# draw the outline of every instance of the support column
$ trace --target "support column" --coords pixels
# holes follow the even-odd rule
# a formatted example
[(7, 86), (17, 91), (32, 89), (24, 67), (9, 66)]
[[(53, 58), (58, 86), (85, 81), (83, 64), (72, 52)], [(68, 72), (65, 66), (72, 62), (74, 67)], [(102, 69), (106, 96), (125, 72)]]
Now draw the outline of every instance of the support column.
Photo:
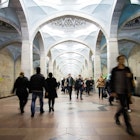
[(45, 54), (45, 52), (41, 52), (40, 57), (40, 64), (41, 72), (46, 78), (47, 76), (47, 62)]
[(118, 46), (118, 42), (117, 38), (111, 38), (107, 40), (107, 69), (108, 75), (110, 73), (111, 69), (117, 65), (117, 63), (116, 59), (119, 54)]
[(50, 57), (49, 64), (49, 72), (52, 72), (53, 74), (53, 63), (51, 58)]
[(88, 77), (93, 77), (93, 70), (92, 59), (90, 59), (89, 62), (89, 67), (88, 70), (89, 68), (88, 74), (89, 72)]
[(40, 64), (41, 72), (46, 78), (47, 76), (47, 69), (46, 71), (47, 67), (47, 62), (46, 53), (43, 41), (41, 35), (39, 36), (39, 40), (40, 54)]
[(30, 41), (24, 40), (22, 42), (21, 57), (21, 70), (25, 73), (25, 77), (26, 75), (29, 79), (30, 77), (33, 73), (33, 48), (32, 43), (28, 42)]
[[(95, 88), (96, 86), (96, 82), (97, 80), (100, 76), (102, 72), (101, 69), (101, 62), (100, 53), (96, 52), (96, 54), (94, 56), (94, 74)], [(96, 91), (96, 88), (95, 89)]]

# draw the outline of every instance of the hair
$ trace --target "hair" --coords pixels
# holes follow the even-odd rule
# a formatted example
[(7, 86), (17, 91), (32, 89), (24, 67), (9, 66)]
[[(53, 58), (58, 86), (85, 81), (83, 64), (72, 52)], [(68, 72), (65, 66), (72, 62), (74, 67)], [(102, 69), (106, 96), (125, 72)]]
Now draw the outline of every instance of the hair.
[(49, 78), (53, 78), (51, 77), (53, 76), (51, 72), (48, 74)]
[(37, 73), (39, 74), (41, 70), (40, 67), (37, 67), (36, 70)]
[(124, 57), (125, 59), (125, 55), (119, 55), (116, 60), (119, 61), (120, 57)]
[(20, 76), (24, 76), (24, 72), (20, 72)]

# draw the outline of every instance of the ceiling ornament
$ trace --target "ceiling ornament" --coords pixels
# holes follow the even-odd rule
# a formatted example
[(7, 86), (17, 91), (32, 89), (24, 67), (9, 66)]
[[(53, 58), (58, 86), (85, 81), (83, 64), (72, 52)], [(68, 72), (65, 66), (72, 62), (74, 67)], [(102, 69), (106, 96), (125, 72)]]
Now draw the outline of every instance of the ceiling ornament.
[(81, 18), (74, 16), (64, 16), (62, 17), (56, 18), (52, 20), (49, 21), (48, 24), (50, 27), (63, 30), (72, 30), (84, 28), (89, 26), (89, 24), (91, 24), (89, 21), (84, 19), (85, 18)]
[(0, 22), (0, 28), (1, 32), (3, 30), (15, 30), (15, 28), (9, 24), (5, 22), (1, 21)]
[(138, 17), (130, 21), (125, 24), (125, 28), (129, 28), (134, 27), (132, 28), (136, 27), (140, 27), (140, 17)]

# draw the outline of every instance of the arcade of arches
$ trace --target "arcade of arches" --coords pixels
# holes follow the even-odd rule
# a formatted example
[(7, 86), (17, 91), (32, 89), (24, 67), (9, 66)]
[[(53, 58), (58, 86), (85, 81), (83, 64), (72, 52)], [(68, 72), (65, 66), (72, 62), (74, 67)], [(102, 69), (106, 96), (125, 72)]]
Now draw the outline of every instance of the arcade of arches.
[[(140, 82), (140, 0), (0, 0), (0, 140), (85, 140), (140, 140)], [(72, 90), (72, 97), (71, 101), (67, 93), (62, 92), (60, 88), (57, 88), (58, 97), (55, 101), (54, 110), (50, 111), (49, 112), (48, 99), (43, 98), (43, 108), (44, 112), (40, 114), (40, 108), (39, 99), (36, 100), (34, 117), (31, 116), (31, 112), (32, 94), (29, 94), (27, 103), (22, 114), (19, 109), (19, 98), (10, 93), (15, 80), (22, 70), (28, 78), (35, 73), (35, 67), (41, 67), (41, 72), (46, 78), (49, 72), (52, 72), (55, 78), (59, 81), (64, 77), (67, 77), (70, 72), (75, 79), (80, 73), (84, 79), (92, 77), (96, 81), (101, 73), (107, 77), (111, 70), (116, 64), (116, 57), (120, 54), (126, 55), (126, 65), (130, 67), (137, 81), (136, 96), (132, 96), (132, 103), (128, 111), (131, 119), (131, 123), (135, 133), (135, 136), (130, 136), (126, 131), (125, 123), (122, 116), (119, 117), (121, 125), (116, 125), (114, 118), (118, 105), (118, 100), (114, 99), (112, 103), (114, 105), (109, 104), (108, 98), (101, 99), (96, 91), (96, 86), (94, 86), (92, 91), (88, 94), (84, 91), (81, 99), (77, 98), (76, 90)]]
[[(29, 77), (34, 73), (34, 69), (38, 66), (40, 66), (43, 74), (47, 77), (48, 72), (52, 72), (58, 81), (65, 77), (70, 73), (75, 79), (80, 73), (84, 78), (93, 77), (95, 81), (101, 73), (108, 75), (112, 67), (116, 66), (116, 57), (120, 54), (124, 54), (126, 57), (126, 65), (130, 66), (134, 75), (137, 79), (138, 83), (140, 82), (140, 13), (140, 0), (65, 0), (56, 0), (52, 1), (46, 0), (0, 0), (0, 77), (0, 97), (4, 97), (9, 96), (14, 80), (18, 76), (20, 71), (24, 71), (25, 75)], [(136, 93), (140, 96), (140, 91)]]

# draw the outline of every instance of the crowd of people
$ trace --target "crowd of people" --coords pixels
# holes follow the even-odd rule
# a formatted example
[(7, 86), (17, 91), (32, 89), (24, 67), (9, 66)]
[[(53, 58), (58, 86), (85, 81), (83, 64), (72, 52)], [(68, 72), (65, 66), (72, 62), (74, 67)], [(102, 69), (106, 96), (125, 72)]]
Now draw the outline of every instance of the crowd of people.
[[(49, 73), (47, 78), (45, 80), (45, 77), (41, 74), (41, 70), (39, 66), (36, 69), (36, 74), (32, 75), (29, 80), (25, 77), (23, 72), (21, 72), (19, 76), (16, 80), (13, 87), (12, 94), (16, 91), (16, 95), (17, 95), (19, 99), (19, 103), (21, 114), (23, 114), (25, 106), (28, 100), (28, 97), (29, 93), (32, 93), (31, 110), (31, 117), (33, 118), (35, 114), (35, 106), (37, 97), (39, 98), (40, 104), (40, 114), (44, 114), (44, 107), (43, 109), (44, 104), (43, 100), (44, 96), (44, 90), (46, 94), (45, 98), (49, 98), (48, 99), (49, 112), (54, 111), (55, 98), (59, 97), (58, 96), (57, 93), (57, 89), (61, 86), (61, 90), (64, 94), (68, 93), (70, 102), (72, 99), (72, 92), (74, 88), (77, 98), (78, 99), (83, 100), (83, 92), (86, 92), (87, 95), (90, 95), (90, 93), (95, 85), (94, 81), (92, 77), (90, 78), (83, 79), (81, 75), (80, 75), (75, 79), (69, 74), (67, 78), (63, 78), (61, 82), (58, 82), (51, 72)], [(134, 132), (131, 125), (129, 116), (128, 111), (130, 111), (129, 105), (131, 101), (131, 95), (134, 91), (133, 75), (129, 67), (128, 67), (124, 65), (125, 59), (125, 55), (121, 55), (117, 57), (117, 62), (118, 62), (117, 66), (113, 68), (109, 76), (106, 78), (102, 75), (96, 80), (97, 85), (99, 98), (103, 99), (103, 98), (108, 96), (110, 98), (108, 98), (110, 105), (113, 105), (114, 98), (120, 102), (120, 106), (117, 111), (114, 117), (117, 125), (121, 124), (119, 118), (121, 114), (123, 115), (126, 126), (126, 130), (130, 135), (134, 135)], [(108, 95), (104, 95), (107, 91)]]

